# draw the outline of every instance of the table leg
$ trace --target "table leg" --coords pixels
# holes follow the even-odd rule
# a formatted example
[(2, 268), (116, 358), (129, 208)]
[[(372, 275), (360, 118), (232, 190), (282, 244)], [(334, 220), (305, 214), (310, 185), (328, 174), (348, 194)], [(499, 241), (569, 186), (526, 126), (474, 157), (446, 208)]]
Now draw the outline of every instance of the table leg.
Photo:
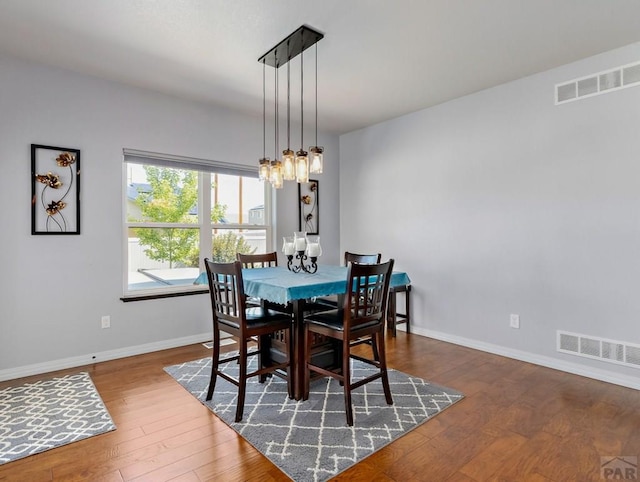
[(305, 357), (304, 318), (304, 313), (305, 299), (300, 300), (293, 300), (292, 304), (294, 321), (293, 332), (293, 348), (290, 352), (292, 357), (291, 361), (292, 365), (293, 381), (292, 379), (294, 397), (297, 401), (303, 399), (304, 381), (304, 372), (306, 368)]

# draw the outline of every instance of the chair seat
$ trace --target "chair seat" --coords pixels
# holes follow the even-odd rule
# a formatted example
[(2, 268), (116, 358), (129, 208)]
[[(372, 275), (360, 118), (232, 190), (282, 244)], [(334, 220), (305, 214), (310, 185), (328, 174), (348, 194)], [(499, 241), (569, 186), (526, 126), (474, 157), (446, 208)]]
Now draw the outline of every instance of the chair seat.
[[(290, 315), (288, 314), (266, 309), (259, 307), (252, 307), (245, 310), (247, 327), (251, 329), (260, 328), (278, 323), (290, 324), (292, 320)], [(240, 329), (239, 324), (229, 320), (220, 318), (219, 323), (235, 329)]]
[[(344, 331), (343, 318), (343, 311), (336, 309), (327, 311), (316, 313), (309, 317), (305, 318), (306, 323), (322, 326), (333, 329), (333, 330)], [(373, 326), (379, 323), (379, 322), (375, 320), (370, 322), (359, 324), (356, 326), (352, 326), (352, 333), (356, 333), (360, 330)]]
[(337, 307), (337, 303), (326, 300), (322, 298), (319, 298), (306, 301), (304, 308), (305, 313), (312, 313), (325, 311), (330, 310), (335, 310)]
[(246, 315), (248, 323), (257, 322), (263, 320), (271, 322), (284, 320), (291, 321), (291, 314), (285, 313), (275, 310), (267, 309), (259, 307), (246, 308)]
[[(304, 310), (305, 314), (313, 313), (337, 308), (336, 304), (332, 305), (324, 303), (320, 301), (312, 301), (310, 300), (305, 302), (304, 306)], [(291, 314), (293, 313), (293, 308), (291, 304), (283, 304), (275, 303), (270, 301), (262, 300), (261, 306), (277, 312)]]

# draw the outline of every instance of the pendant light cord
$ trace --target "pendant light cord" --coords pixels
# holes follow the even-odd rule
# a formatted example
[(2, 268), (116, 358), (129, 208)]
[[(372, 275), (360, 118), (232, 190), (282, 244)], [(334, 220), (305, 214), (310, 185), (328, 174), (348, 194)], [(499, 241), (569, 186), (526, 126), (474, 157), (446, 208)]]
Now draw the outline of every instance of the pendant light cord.
[(275, 72), (274, 76), (275, 78), (275, 110), (274, 108), (275, 114), (275, 138), (274, 142), (275, 152), (274, 160), (276, 160), (278, 156), (278, 133), (279, 135), (278, 128), (278, 66), (276, 61)]
[(315, 104), (315, 142), (316, 148), (318, 145), (318, 108), (317, 110), (318, 104), (318, 73), (317, 75), (318, 69), (318, 61), (317, 42), (315, 45)]
[(287, 150), (290, 150), (290, 58), (288, 58), (287, 65)]
[(300, 55), (301, 57), (301, 113), (301, 145), (300, 150), (304, 150), (303, 134), (304, 130), (304, 116), (303, 101), (304, 95), (303, 88), (304, 84), (303, 63), (303, 50)]
[(266, 64), (264, 59), (263, 62), (263, 158), (266, 158)]

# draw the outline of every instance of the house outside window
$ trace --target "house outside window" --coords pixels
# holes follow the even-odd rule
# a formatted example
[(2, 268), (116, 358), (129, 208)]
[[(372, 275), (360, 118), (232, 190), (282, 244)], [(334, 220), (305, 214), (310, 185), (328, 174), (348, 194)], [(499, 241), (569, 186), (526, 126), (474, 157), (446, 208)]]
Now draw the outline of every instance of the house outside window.
[(206, 288), (206, 279), (201, 275), (204, 271), (204, 257), (219, 262), (230, 262), (235, 260), (237, 252), (248, 253), (264, 253), (271, 250), (270, 199), (269, 185), (258, 180), (257, 169), (218, 162), (124, 149), (124, 156), (124, 281), (124, 298), (196, 291)]

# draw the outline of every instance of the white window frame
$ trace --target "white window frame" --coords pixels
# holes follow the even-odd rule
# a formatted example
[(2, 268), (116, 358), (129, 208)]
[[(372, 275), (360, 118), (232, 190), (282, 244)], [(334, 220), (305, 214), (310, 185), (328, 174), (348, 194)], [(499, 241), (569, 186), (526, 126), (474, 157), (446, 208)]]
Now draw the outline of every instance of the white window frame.
[[(211, 174), (216, 173), (258, 178), (257, 168), (231, 164), (215, 161), (156, 153), (124, 148), (123, 153), (122, 184), (123, 189), (122, 196), (122, 249), (123, 301), (130, 299), (159, 297), (202, 292), (209, 288), (205, 285), (175, 285), (166, 287), (131, 290), (129, 286), (128, 274), (129, 266), (129, 245), (128, 233), (130, 228), (140, 227), (153, 228), (161, 228), (165, 227), (199, 229), (199, 245), (200, 253), (207, 253), (211, 251), (214, 230), (264, 230), (266, 237), (266, 251), (273, 251), (273, 236), (274, 228), (272, 224), (273, 189), (269, 183), (264, 183), (264, 215), (263, 224), (212, 223), (209, 215), (198, 215), (198, 224), (161, 223), (153, 222), (129, 222), (127, 218), (127, 187), (128, 181), (127, 164), (132, 163), (194, 170), (198, 171), (198, 213), (209, 213), (212, 207), (211, 190)], [(205, 272), (203, 260), (205, 256), (201, 255), (199, 261), (199, 272)]]

